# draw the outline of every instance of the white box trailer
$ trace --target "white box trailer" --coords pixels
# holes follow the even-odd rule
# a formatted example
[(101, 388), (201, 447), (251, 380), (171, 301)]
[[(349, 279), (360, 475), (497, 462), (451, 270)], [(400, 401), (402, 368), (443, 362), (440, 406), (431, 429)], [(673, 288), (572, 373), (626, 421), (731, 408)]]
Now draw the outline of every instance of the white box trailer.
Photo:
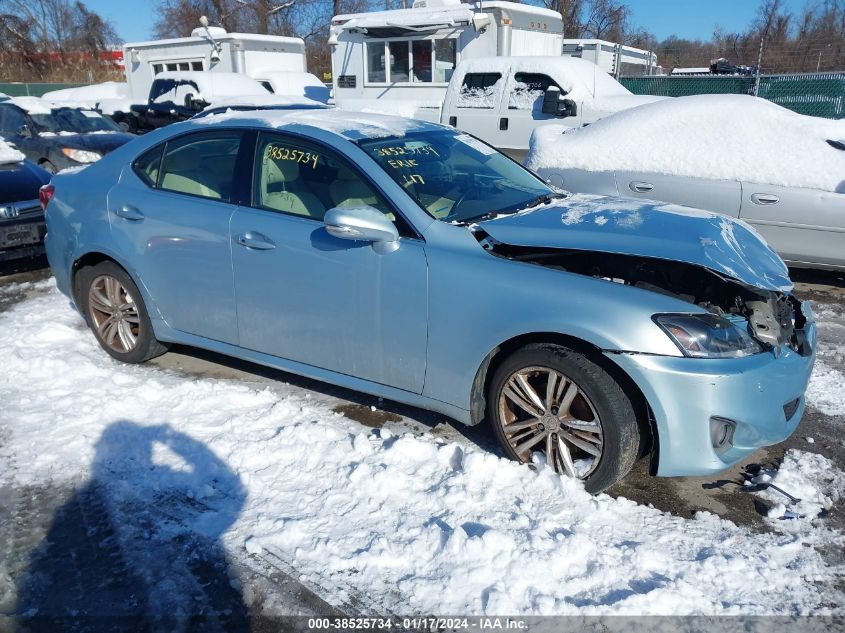
[(366, 109), (377, 102), (392, 106), (400, 113), (436, 120), (454, 69), (461, 60), (488, 57), (524, 56), (554, 56), (562, 54), (563, 28), (560, 12), (501, 0), (460, 4), (455, 0), (416, 0), (412, 8), (342, 15), (332, 18), (329, 42), (332, 48), (332, 61), (334, 100), (341, 108)]
[(622, 64), (629, 64), (643, 67), (643, 75), (656, 74), (658, 67), (656, 54), (650, 51), (603, 40), (591, 39), (563, 39), (563, 55), (584, 59), (592, 62), (610, 75), (619, 76)]
[(124, 45), (124, 57), (125, 69), (131, 100), (135, 103), (146, 103), (153, 79), (158, 73), (168, 71), (216, 71), (241, 73), (260, 81), (267, 81), (270, 73), (280, 71), (306, 72), (305, 42), (300, 38), (240, 33), (229, 33), (219, 27), (195, 28), (190, 37), (130, 43)]

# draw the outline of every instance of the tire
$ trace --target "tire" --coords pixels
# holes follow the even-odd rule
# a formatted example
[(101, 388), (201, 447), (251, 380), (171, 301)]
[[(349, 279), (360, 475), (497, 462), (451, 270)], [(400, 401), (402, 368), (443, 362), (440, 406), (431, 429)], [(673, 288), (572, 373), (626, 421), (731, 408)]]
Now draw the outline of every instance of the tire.
[(123, 362), (134, 364), (145, 362), (166, 352), (168, 348), (156, 339), (141, 295), (136, 285), (125, 271), (113, 261), (105, 261), (93, 266), (82, 268), (79, 272), (78, 297), (87, 322), (99, 344), (112, 357)]
[(640, 430), (632, 403), (618, 383), (587, 355), (559, 345), (545, 344), (530, 344), (512, 353), (496, 369), (490, 382), (487, 397), (487, 412), (497, 439), (511, 459), (522, 462), (530, 462), (532, 453), (538, 451), (547, 456), (550, 446), (553, 453), (550, 465), (558, 472), (583, 479), (586, 491), (594, 494), (605, 490), (628, 473), (636, 461), (640, 444)]

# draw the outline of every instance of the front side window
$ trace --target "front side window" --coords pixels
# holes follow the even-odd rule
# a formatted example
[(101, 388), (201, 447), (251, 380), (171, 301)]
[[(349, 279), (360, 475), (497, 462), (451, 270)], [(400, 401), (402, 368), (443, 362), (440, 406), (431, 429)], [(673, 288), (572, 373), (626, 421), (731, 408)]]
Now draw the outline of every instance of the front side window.
[[(539, 110), (542, 105), (543, 98), (547, 89), (551, 86), (560, 87), (550, 77), (544, 74), (537, 73), (517, 72), (514, 76), (509, 96), (509, 109), (526, 110)], [(562, 90), (560, 94), (567, 94)]]
[(448, 130), (410, 132), (402, 137), (370, 139), (359, 141), (358, 145), (373, 158), (392, 179), (399, 184), (418, 205), (436, 219), (462, 222), (490, 214), (515, 212), (556, 194), (538, 178), (493, 148), (472, 136)]
[(159, 186), (163, 190), (231, 202), (234, 188), (234, 175), (243, 132), (235, 130), (220, 131), (191, 134), (168, 142), (161, 165), (161, 173), (158, 178)]
[(466, 73), (457, 100), (457, 108), (474, 108), (491, 109), (497, 106), (501, 82), (501, 73)]
[(395, 221), (391, 210), (382, 197), (348, 162), (323, 148), (303, 141), (274, 134), (261, 134), (257, 149), (254, 188), (254, 206), (283, 213), (302, 216), (321, 221), (328, 209), (336, 207), (345, 208), (367, 206), (375, 208)]

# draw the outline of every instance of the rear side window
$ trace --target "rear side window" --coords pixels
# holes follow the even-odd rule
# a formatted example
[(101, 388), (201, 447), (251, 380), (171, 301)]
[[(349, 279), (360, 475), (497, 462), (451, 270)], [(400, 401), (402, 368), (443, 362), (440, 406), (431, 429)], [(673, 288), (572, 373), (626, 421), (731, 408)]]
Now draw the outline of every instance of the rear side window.
[(237, 130), (196, 133), (178, 138), (167, 143), (162, 160), (157, 182), (160, 189), (183, 194), (230, 202), (233, 196), (235, 171), (243, 133)]
[(138, 177), (146, 184), (151, 187), (155, 187), (158, 181), (159, 170), (164, 147), (163, 143), (147, 151), (134, 161), (133, 165), (133, 169)]
[(457, 107), (464, 108), (478, 108), (491, 109), (496, 107), (500, 87), (501, 73), (467, 73), (464, 78), (457, 100)]

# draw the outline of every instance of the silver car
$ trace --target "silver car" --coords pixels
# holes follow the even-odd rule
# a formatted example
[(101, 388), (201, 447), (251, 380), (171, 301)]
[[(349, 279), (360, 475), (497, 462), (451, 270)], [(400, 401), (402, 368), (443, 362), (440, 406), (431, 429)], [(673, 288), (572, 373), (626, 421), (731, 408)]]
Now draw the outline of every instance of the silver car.
[[(707, 210), (737, 218), (751, 225), (790, 266), (845, 270), (845, 143), (845, 123), (817, 119), (796, 114), (762, 100), (736, 95), (708, 95), (669, 100), (608, 117), (597, 124), (564, 134), (535, 133), (526, 165), (554, 186), (573, 192), (644, 199), (672, 203)], [(827, 172), (828, 189), (806, 185), (820, 182), (821, 172)], [(760, 169), (762, 163), (777, 163), (777, 169)], [(769, 172), (770, 179), (760, 179)]]

